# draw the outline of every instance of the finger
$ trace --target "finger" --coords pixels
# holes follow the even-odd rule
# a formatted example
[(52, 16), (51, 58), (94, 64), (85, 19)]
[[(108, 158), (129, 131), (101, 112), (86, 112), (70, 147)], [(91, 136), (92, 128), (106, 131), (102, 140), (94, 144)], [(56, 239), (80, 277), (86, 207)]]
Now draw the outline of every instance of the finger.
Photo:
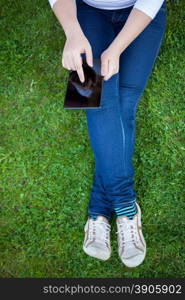
[(85, 81), (84, 70), (83, 72), (82, 62), (82, 58), (80, 55), (77, 59), (76, 57), (75, 70), (77, 71), (80, 81), (83, 82)]
[(102, 76), (106, 76), (106, 75), (108, 72), (108, 59), (102, 58), (101, 61), (101, 74)]
[(117, 71), (117, 67), (116, 69), (115, 62), (113, 60), (109, 60), (108, 67), (108, 73), (107, 73), (105, 77), (104, 75), (104, 80), (106, 80), (111, 79), (109, 78), (113, 76), (111, 75), (114, 75)]
[(62, 61), (62, 64), (64, 68), (70, 70), (70, 65), (69, 67), (68, 61), (66, 57), (64, 57)]
[(85, 80), (84, 74), (82, 66), (76, 70), (78, 74), (79, 78), (81, 82), (84, 82)]
[(74, 68), (73, 62), (73, 58), (72, 55), (68, 55), (67, 58), (67, 65), (69, 69), (69, 70), (73, 70)]
[(91, 47), (90, 46), (85, 49), (86, 56), (86, 60), (89, 66), (90, 65), (92, 68), (93, 66), (93, 56)]
[(76, 62), (76, 57), (74, 56), (72, 56), (72, 70), (76, 70), (78, 64)]
[(64, 57), (62, 57), (62, 65), (65, 69), (66, 67)]

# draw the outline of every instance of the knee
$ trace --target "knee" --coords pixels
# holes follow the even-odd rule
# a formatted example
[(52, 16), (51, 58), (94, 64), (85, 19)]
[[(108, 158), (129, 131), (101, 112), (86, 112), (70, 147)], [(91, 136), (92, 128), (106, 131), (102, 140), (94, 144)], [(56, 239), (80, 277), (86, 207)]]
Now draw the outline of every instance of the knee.
[(144, 90), (144, 88), (142, 86), (138, 85), (126, 85), (120, 84), (119, 87), (120, 93), (122, 97), (124, 94), (125, 99), (129, 101), (135, 100), (133, 101), (135, 101), (140, 98)]
[(137, 86), (122, 86), (121, 84), (120, 89), (120, 107), (125, 120), (126, 119), (131, 121), (135, 120), (136, 111), (137, 107), (142, 95), (143, 91), (143, 90), (141, 87)]

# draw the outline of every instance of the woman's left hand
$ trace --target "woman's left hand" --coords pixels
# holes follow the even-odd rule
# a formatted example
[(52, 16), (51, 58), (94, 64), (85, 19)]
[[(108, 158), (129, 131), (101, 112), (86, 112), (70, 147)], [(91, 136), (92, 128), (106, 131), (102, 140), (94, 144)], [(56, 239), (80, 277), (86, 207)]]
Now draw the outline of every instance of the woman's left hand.
[(112, 43), (101, 55), (101, 75), (104, 76), (104, 80), (108, 80), (111, 76), (119, 72), (119, 61), (121, 52), (118, 47), (115, 47)]

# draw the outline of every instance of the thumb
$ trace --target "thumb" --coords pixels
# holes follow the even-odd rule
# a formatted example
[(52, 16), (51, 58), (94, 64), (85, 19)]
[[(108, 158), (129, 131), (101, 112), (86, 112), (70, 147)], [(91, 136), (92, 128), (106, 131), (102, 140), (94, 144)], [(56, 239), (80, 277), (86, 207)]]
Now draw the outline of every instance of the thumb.
[(91, 47), (87, 47), (85, 50), (86, 58), (86, 60), (89, 66), (93, 67), (93, 56)]
[(101, 58), (101, 74), (102, 76), (106, 76), (108, 74), (109, 70), (109, 60), (104, 58)]

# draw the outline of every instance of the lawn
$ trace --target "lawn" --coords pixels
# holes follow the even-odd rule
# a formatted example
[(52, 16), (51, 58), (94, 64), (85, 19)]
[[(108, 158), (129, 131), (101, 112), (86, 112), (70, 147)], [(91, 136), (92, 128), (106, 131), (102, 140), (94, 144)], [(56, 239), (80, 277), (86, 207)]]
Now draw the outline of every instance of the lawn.
[(68, 73), (61, 65), (61, 56), (65, 40), (65, 36), (50, 7), (48, 1), (38, 1), (34, 0), (20, 1), (1, 0), (1, 67), (0, 126), (0, 196), (1, 200), (0, 239), (0, 277), (136, 277), (185, 277), (185, 252), (184, 239), (185, 235), (184, 166), (185, 149), (184, 138), (184, 110), (185, 94), (184, 81), (185, 75), (184, 54), (185, 38), (184, 34), (185, 18), (184, 1), (168, 1), (168, 15), (166, 35), (158, 58), (138, 108), (137, 117), (137, 136), (134, 160), (135, 170), (135, 188), (139, 202), (143, 212), (143, 230), (147, 244), (147, 256), (143, 264), (133, 269), (126, 268), (121, 262), (117, 253), (117, 248), (115, 219), (112, 220), (112, 230), (111, 234), (113, 251), (110, 259), (104, 262), (88, 256), (83, 252), (84, 227), (87, 217), (87, 207), (93, 178), (94, 160), (88, 137), (85, 110), (63, 110), (63, 104)]

